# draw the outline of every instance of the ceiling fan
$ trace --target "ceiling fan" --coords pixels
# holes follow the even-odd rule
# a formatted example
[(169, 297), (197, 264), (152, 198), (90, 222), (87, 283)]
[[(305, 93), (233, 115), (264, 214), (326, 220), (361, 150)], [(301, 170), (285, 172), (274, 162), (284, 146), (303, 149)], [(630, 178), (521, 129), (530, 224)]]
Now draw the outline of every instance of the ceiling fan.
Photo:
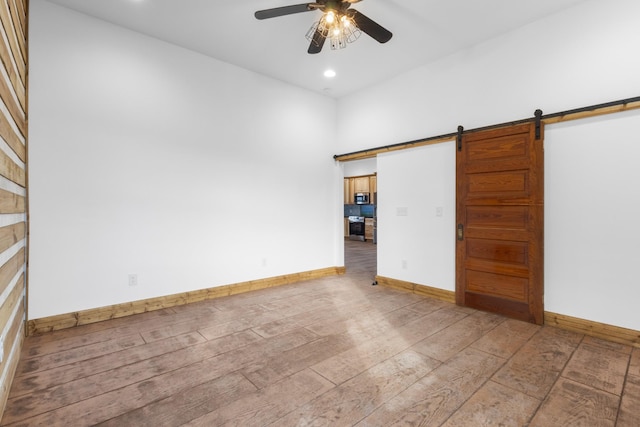
[(307, 53), (314, 54), (320, 53), (327, 38), (330, 40), (332, 50), (346, 47), (346, 44), (354, 41), (364, 32), (380, 43), (385, 43), (391, 39), (392, 33), (371, 19), (354, 9), (349, 9), (352, 3), (356, 3), (362, 0), (317, 0), (317, 2), (299, 4), (268, 9), (255, 12), (255, 17), (260, 20), (310, 11), (319, 10), (323, 12), (321, 19), (312, 26), (307, 33), (307, 39), (311, 41)]

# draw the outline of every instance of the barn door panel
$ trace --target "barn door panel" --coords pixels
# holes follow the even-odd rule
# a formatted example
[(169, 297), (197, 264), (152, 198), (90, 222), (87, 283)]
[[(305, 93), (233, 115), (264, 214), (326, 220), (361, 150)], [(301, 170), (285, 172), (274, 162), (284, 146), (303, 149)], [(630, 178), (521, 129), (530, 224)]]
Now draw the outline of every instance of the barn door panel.
[(541, 325), (543, 318), (543, 142), (542, 131), (533, 122), (514, 126), (460, 135), (459, 148), (457, 159), (457, 205), (456, 300), (458, 304), (495, 312)]

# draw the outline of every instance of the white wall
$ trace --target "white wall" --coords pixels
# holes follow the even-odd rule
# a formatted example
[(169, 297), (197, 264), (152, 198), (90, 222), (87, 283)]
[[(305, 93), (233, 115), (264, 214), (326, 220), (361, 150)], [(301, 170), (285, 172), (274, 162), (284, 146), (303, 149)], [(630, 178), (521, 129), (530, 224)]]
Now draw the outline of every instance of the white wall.
[[(340, 100), (338, 105), (340, 152), (349, 152), (455, 132), (459, 124), (468, 129), (530, 117), (537, 108), (551, 113), (640, 95), (640, 55), (636, 54), (640, 45), (640, 3), (635, 0), (593, 1), (580, 5), (511, 33), (401, 75), (385, 83)], [(634, 183), (640, 182), (640, 169), (631, 164), (640, 157), (640, 142), (637, 136), (636, 115), (615, 117), (548, 127), (546, 136), (545, 263), (545, 310), (640, 330), (640, 321), (634, 303), (640, 299), (640, 291), (632, 267), (640, 252), (632, 243), (640, 239), (640, 232), (634, 220), (638, 213), (639, 196)], [(429, 196), (431, 186), (404, 188), (415, 179), (424, 179), (424, 168), (445, 164), (455, 168), (445, 152), (420, 152), (420, 159), (413, 159), (412, 150), (397, 157), (378, 156), (379, 217), (378, 244), (379, 275), (451, 290), (455, 289), (451, 262), (430, 262), (433, 256), (453, 260), (455, 248), (449, 222), (442, 225), (447, 232), (427, 234), (426, 227), (436, 225), (431, 208), (439, 201), (431, 200), (431, 206), (410, 206), (409, 190)], [(454, 171), (443, 170), (431, 177), (454, 191)], [(409, 206), (407, 217), (396, 217), (396, 208)], [(407, 259), (407, 268), (402, 267), (401, 259)]]
[(640, 330), (640, 317), (638, 313), (640, 290), (637, 264), (640, 259), (639, 241), (640, 237), (640, 190), (636, 187), (640, 180), (638, 161), (640, 157), (640, 110), (549, 126), (545, 138), (545, 309), (549, 311)]
[[(335, 111), (335, 101), (41, 1), (33, 1), (30, 8), (30, 62), (29, 169), (31, 236), (30, 257), (29, 319), (243, 281), (334, 266), (342, 265), (341, 170), (334, 160), (336, 132), (329, 122), (317, 127), (317, 110)], [(137, 273), (139, 285), (130, 288), (127, 275)]]
[(640, 3), (636, 0), (594, 0), (579, 5), (510, 33), (403, 74), (380, 85), (339, 100), (338, 131), (341, 152), (349, 152), (456, 132), (458, 124), (469, 129), (533, 116), (537, 108), (549, 113), (640, 95), (640, 57), (637, 53), (640, 45)]
[(434, 287), (455, 291), (455, 172), (456, 150), (454, 142), (449, 142), (378, 155), (378, 175), (377, 182), (379, 198), (377, 213), (378, 275)]
[[(333, 163), (331, 155), (453, 132), (460, 123), (467, 129), (531, 116), (537, 107), (546, 113), (640, 95), (640, 25), (640, 2), (633, 0), (594, 0), (499, 38), (419, 68), (366, 91), (337, 101), (337, 127), (314, 127), (316, 108), (336, 110), (334, 101), (40, 1), (31, 3), (30, 64), (30, 318), (40, 317), (257, 278), (342, 264), (342, 174), (349, 167)], [(638, 197), (630, 183), (640, 182), (640, 172), (629, 163), (639, 155), (636, 114), (549, 126), (546, 135), (546, 310), (640, 330), (639, 320), (631, 305), (640, 297), (630, 266), (640, 253), (628, 244), (640, 237), (636, 224)], [(378, 274), (453, 291), (454, 165), (449, 143), (380, 156), (377, 164), (379, 193)], [(128, 287), (127, 274), (138, 273), (140, 285)], [(585, 245), (586, 226), (591, 227), (593, 242)], [(407, 207), (408, 217), (398, 216), (398, 208)], [(443, 217), (435, 217), (435, 207), (443, 206)], [(624, 158), (610, 157), (619, 150), (626, 152)], [(576, 159), (575, 144), (583, 149)]]
[(343, 163), (344, 167), (344, 176), (349, 177), (367, 175), (373, 174), (377, 172), (377, 162), (375, 156), (374, 158), (345, 162)]

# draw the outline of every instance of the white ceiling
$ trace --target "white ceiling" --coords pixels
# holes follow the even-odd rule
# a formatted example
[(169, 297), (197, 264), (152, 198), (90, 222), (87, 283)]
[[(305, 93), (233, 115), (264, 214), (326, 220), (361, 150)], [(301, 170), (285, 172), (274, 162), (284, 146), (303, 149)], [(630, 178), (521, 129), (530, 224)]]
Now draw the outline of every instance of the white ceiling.
[[(351, 6), (393, 32), (393, 38), (385, 44), (380, 44), (364, 34), (359, 39), (342, 50), (331, 50), (327, 42), (321, 54), (307, 55), (308, 42), (304, 36), (313, 23), (319, 19), (321, 12), (313, 11), (258, 21), (253, 14), (257, 10), (302, 3), (302, 0), (49, 0), (49, 1), (104, 20), (270, 77), (337, 98), (349, 94), (413, 68), (482, 42), (587, 0), (364, 0)], [(332, 79), (324, 78), (323, 73), (328, 67), (334, 69), (338, 75)]]

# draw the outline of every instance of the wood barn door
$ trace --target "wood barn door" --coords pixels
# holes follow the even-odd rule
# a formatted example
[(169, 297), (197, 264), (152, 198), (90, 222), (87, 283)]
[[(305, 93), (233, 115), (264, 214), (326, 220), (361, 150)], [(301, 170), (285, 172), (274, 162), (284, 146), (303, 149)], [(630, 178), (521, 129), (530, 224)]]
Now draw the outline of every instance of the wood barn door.
[(456, 300), (457, 304), (499, 313), (511, 317), (539, 324), (543, 322), (543, 139), (542, 123), (538, 128), (537, 137), (535, 122), (460, 135), (457, 157), (457, 236), (456, 261)]

